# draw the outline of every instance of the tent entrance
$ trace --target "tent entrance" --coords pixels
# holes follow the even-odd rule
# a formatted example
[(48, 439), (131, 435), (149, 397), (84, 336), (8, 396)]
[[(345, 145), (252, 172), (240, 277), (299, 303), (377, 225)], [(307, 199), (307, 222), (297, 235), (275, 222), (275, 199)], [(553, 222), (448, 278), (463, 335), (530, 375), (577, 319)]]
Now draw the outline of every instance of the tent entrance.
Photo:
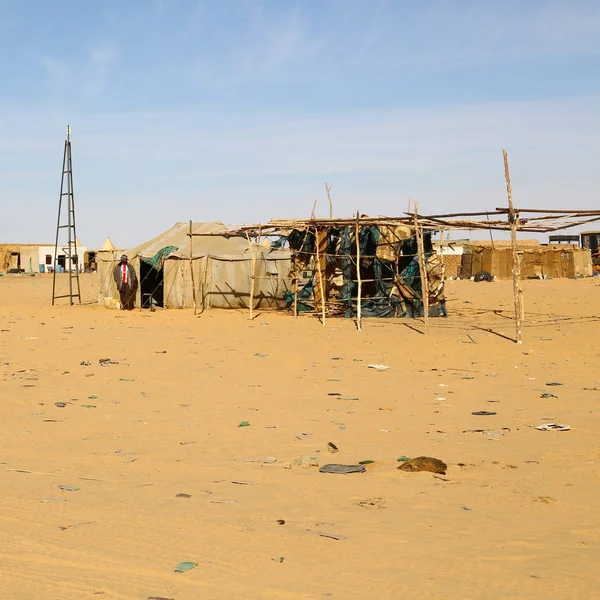
[(150, 308), (154, 306), (164, 307), (164, 268), (157, 270), (151, 265), (142, 260), (140, 262), (140, 280), (141, 308)]

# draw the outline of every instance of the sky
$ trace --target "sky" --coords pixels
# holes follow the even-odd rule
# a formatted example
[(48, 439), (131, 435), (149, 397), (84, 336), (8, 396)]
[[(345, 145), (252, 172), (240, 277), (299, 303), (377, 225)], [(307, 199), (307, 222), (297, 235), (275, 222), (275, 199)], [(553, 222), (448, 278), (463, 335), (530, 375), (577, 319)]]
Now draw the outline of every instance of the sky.
[(109, 235), (117, 247), (128, 248), (151, 238), (178, 221), (220, 221), (230, 224), (263, 222), (271, 218), (307, 217), (317, 199), (317, 215), (328, 216), (325, 181), (331, 185), (335, 217), (356, 213), (398, 215), (407, 210), (409, 197), (418, 201), (422, 213), (488, 210), (507, 205), (501, 149), (508, 151), (516, 207), (600, 209), (600, 2), (596, 0), (231, 0), (53, 0), (0, 0), (0, 242), (54, 243), (66, 125), (72, 128), (73, 171), (78, 237), (87, 247), (99, 247)]

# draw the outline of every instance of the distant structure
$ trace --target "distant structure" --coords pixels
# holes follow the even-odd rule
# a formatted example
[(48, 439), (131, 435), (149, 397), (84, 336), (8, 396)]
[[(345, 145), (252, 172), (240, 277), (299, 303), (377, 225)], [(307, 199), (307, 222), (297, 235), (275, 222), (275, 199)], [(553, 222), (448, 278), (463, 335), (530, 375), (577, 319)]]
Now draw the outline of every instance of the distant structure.
[(100, 250), (103, 251), (112, 251), (116, 250), (116, 249), (112, 241), (108, 236), (107, 238)]
[[(67, 137), (65, 141), (58, 214), (54, 255), (52, 299), (52, 306), (58, 298), (69, 298), (70, 305), (74, 304), (75, 297), (81, 304), (81, 298), (79, 276), (79, 258), (77, 252), (77, 241), (75, 221), (75, 212), (72, 169), (72, 160), (70, 134), (72, 130), (67, 125)], [(68, 276), (69, 294), (57, 295), (56, 284), (56, 272), (62, 272), (62, 267), (58, 264), (60, 235), (62, 229), (66, 229), (66, 245), (62, 247), (62, 253), (69, 265), (67, 270)], [(63, 200), (66, 196), (66, 222), (61, 223), (63, 208)]]

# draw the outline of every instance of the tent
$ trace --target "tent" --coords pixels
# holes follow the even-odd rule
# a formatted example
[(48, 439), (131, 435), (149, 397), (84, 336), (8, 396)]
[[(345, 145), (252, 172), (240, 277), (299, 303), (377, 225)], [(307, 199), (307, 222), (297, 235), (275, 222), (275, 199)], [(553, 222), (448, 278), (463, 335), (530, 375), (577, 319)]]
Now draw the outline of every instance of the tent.
[[(197, 308), (248, 308), (249, 304), (252, 275), (254, 276), (254, 308), (276, 308), (283, 305), (285, 293), (289, 290), (290, 251), (249, 243), (246, 238), (232, 232), (220, 222), (201, 222), (192, 224), (192, 241), (190, 245), (190, 223), (179, 222), (166, 231), (149, 241), (124, 251), (137, 274), (140, 283), (137, 293), (136, 306), (147, 307), (152, 305), (170, 308), (188, 308), (194, 306), (194, 287)], [(123, 251), (98, 251), (99, 301), (109, 305), (111, 299), (119, 299), (112, 273)]]
[(103, 245), (101, 249), (101, 251), (112, 251), (116, 249), (112, 241), (108, 236), (107, 238)]

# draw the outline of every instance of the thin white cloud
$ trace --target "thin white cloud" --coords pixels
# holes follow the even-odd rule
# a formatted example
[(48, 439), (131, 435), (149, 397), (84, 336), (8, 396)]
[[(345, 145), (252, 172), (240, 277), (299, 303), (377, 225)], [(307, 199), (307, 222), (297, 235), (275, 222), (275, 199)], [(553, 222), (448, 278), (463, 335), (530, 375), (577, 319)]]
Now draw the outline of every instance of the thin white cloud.
[(506, 5), (460, 0), (429, 0), (414, 5), (412, 10), (400, 11), (398, 3), (351, 1), (340, 2), (302, 3), (288, 10), (260, 10), (260, 3), (248, 2), (241, 4), (249, 16), (242, 29), (239, 23), (229, 26), (219, 21), (210, 24), (220, 33), (212, 38), (209, 28), (204, 30), (208, 43), (190, 46), (191, 59), (184, 63), (180, 71), (181, 77), (199, 87), (219, 89), (284, 79), (292, 72), (297, 81), (306, 81), (327, 72), (334, 81), (339, 72), (350, 73), (362, 68), (381, 73), (398, 73), (399, 69), (426, 72), (494, 64), (523, 58), (561, 55), (600, 54), (600, 3), (582, 0), (575, 2), (552, 0), (544, 2), (510, 2)]
[[(405, 210), (408, 196), (419, 199), (423, 211), (487, 209), (506, 204), (501, 149), (506, 146), (510, 156), (515, 201), (519, 206), (596, 208), (600, 180), (595, 159), (600, 155), (600, 97), (546, 101), (502, 103), (385, 111), (365, 111), (308, 118), (293, 114), (169, 113), (80, 116), (72, 121), (75, 177), (80, 233), (89, 244), (101, 243), (107, 233), (133, 244), (159, 231), (174, 221), (192, 218), (238, 222), (307, 214), (316, 195), (325, 208), (323, 182), (334, 184), (336, 214), (350, 214), (358, 208), (374, 213), (396, 214)], [(42, 228), (50, 229), (56, 200), (65, 118), (58, 115), (21, 115), (13, 108), (10, 119), (0, 116), (0, 197), (15, 199), (6, 207), (3, 222), (22, 238), (43, 237)], [(33, 223), (18, 218), (23, 210), (40, 213)], [(0, 239), (8, 236), (5, 225), (0, 225)], [(124, 219), (113, 219), (117, 211)]]
[(103, 41), (97, 45), (90, 51), (86, 62), (83, 67), (83, 88), (86, 94), (93, 96), (97, 96), (103, 91), (113, 69), (118, 57), (117, 47), (113, 42)]

